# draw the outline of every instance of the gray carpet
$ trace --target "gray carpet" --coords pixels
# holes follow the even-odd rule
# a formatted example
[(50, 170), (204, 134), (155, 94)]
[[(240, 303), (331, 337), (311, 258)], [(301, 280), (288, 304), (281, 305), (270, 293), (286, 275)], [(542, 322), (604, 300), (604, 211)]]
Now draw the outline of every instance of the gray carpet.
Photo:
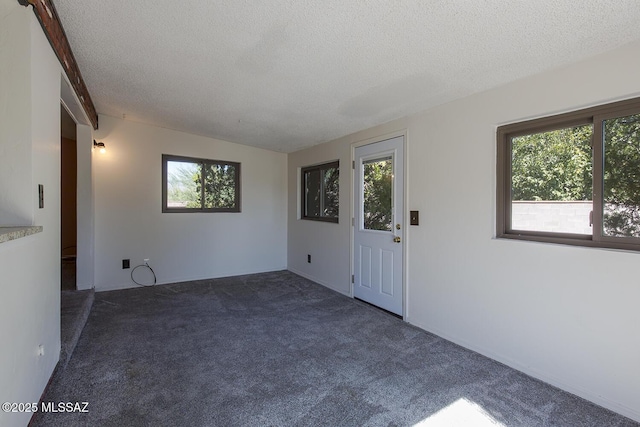
[(59, 369), (64, 370), (74, 351), (82, 331), (88, 319), (95, 295), (94, 289), (79, 291), (61, 291), (61, 348), (59, 365)]
[(423, 421), (425, 425), (477, 425), (488, 420), (488, 425), (531, 426), (639, 426), (634, 422), (412, 326), (377, 309), (334, 292), (289, 272), (276, 272), (96, 294), (91, 315), (65, 372), (51, 384), (44, 402), (89, 402), (88, 413), (38, 413), (31, 423), (36, 426), (316, 426), (410, 426)]
[(71, 291), (76, 290), (76, 267), (77, 264), (75, 255), (72, 257), (66, 257), (62, 258), (61, 263), (61, 291)]

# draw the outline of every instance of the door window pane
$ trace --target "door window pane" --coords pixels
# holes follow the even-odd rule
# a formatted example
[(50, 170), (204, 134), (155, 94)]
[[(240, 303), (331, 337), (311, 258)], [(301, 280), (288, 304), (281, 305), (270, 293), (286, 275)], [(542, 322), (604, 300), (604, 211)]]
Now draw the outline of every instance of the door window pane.
[(511, 139), (512, 146), (511, 179), (512, 196), (511, 205), (511, 229), (517, 230), (582, 234), (591, 234), (590, 215), (593, 208), (592, 195), (593, 190), (591, 146), (592, 124), (578, 126), (515, 137)]
[(363, 196), (364, 204), (363, 208), (364, 228), (369, 230), (392, 231), (392, 219), (393, 175), (393, 165), (392, 156), (371, 160), (363, 162), (364, 175), (363, 186)]
[(603, 121), (604, 182), (603, 195), (603, 235), (618, 237), (640, 237), (640, 114), (610, 119)]

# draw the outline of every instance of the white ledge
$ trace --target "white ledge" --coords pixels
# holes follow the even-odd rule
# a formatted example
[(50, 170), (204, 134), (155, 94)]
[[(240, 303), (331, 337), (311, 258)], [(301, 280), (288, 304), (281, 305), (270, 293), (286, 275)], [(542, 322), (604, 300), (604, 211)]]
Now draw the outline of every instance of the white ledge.
[(15, 240), (21, 238), (34, 234), (42, 232), (43, 228), (42, 226), (23, 226), (19, 227), (0, 227), (0, 244), (11, 240)]

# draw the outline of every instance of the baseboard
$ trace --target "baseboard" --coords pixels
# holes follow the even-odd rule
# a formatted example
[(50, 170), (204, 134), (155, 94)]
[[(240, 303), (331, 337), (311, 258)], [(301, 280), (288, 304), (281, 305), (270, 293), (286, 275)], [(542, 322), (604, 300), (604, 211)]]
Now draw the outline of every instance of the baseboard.
[[(155, 286), (187, 282), (201, 280), (206, 280), (254, 274), (266, 273), (287, 270), (286, 266), (274, 269), (251, 271), (226, 272), (220, 275), (212, 276), (189, 276), (177, 277), (159, 281), (153, 286)], [(94, 288), (96, 292), (103, 292), (108, 291), (139, 288), (144, 286), (129, 282), (127, 283), (102, 286)]]
[(490, 350), (473, 344), (463, 339), (450, 335), (443, 331), (436, 328), (429, 328), (408, 318), (407, 322), (428, 332), (494, 360), (539, 380), (584, 399), (638, 422), (640, 422), (640, 412), (619, 403), (595, 394), (588, 390), (573, 385), (559, 378), (525, 365), (511, 358), (505, 357)]
[(288, 268), (289, 271), (317, 283), (326, 287), (341, 294), (350, 297), (352, 296), (349, 293), (337, 288), (330, 284), (324, 281), (306, 273), (297, 270), (292, 268)]

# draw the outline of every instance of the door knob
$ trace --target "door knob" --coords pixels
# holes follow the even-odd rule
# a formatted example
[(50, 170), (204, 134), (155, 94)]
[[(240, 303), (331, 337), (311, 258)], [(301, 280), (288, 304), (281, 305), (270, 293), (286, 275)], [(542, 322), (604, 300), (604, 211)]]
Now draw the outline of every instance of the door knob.
[(394, 237), (393, 241), (396, 243), (400, 243), (401, 241), (401, 237), (397, 236), (395, 237)]

